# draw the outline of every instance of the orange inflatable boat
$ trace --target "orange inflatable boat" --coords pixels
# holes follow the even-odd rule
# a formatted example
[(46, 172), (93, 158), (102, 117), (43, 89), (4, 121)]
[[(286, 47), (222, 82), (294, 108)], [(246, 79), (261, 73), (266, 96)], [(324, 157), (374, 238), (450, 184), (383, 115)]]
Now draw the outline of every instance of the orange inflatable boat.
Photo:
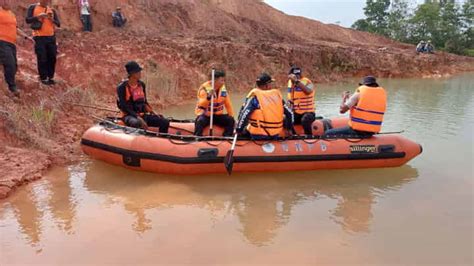
[[(331, 169), (397, 167), (405, 164), (422, 152), (422, 146), (398, 134), (380, 134), (367, 138), (320, 138), (325, 129), (347, 125), (347, 118), (317, 119), (313, 125), (314, 137), (291, 136), (272, 141), (254, 141), (247, 139), (238, 139), (234, 155), (233, 172), (269, 172)], [(83, 151), (87, 154), (96, 159), (131, 169), (166, 174), (181, 175), (219, 173), (227, 173), (223, 161), (227, 152), (231, 147), (232, 138), (216, 137), (200, 137), (192, 136), (194, 125), (192, 121), (172, 121), (169, 134), (159, 134), (154, 129), (144, 130), (122, 126), (117, 119), (109, 118), (87, 130), (82, 137), (81, 144)], [(220, 136), (222, 130), (214, 129), (215, 135)], [(296, 127), (297, 132), (302, 132), (302, 128)]]

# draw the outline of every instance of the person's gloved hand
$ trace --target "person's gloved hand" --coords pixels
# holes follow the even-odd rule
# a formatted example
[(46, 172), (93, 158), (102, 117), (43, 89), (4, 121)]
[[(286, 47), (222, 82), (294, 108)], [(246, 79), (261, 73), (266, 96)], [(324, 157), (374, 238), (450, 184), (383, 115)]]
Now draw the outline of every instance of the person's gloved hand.
[(342, 97), (344, 100), (345, 102), (349, 97), (350, 99), (350, 92), (349, 91), (345, 91), (344, 93), (343, 91)]
[(36, 18), (43, 19), (48, 17), (48, 14), (46, 13), (40, 13), (40, 14), (36, 16)]
[(298, 80), (296, 75), (294, 74), (289, 74), (288, 78), (294, 82), (296, 82)]
[(213, 89), (212, 89), (208, 91), (207, 94), (207, 99), (209, 102), (214, 94), (214, 98), (216, 98), (215, 94), (215, 90)]

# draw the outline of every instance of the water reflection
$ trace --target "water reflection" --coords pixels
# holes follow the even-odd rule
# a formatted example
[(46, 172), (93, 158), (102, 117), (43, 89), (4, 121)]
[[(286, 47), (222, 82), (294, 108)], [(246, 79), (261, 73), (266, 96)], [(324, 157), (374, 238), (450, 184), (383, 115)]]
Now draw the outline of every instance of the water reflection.
[[(76, 167), (70, 174), (65, 168), (54, 171), (55, 179), (36, 185), (30, 192), (21, 193), (10, 201), (9, 205), (23, 235), (32, 246), (37, 246), (41, 241), (41, 236), (45, 223), (51, 222), (65, 234), (74, 233), (74, 221), (79, 218), (76, 214), (78, 193), (83, 198), (92, 199), (94, 194), (105, 197), (105, 201), (95, 199), (92, 204), (103, 204), (103, 208), (118, 203), (135, 219), (129, 227), (139, 234), (145, 234), (153, 229), (153, 221), (147, 217), (147, 211), (169, 209), (185, 206), (208, 210), (211, 219), (219, 220), (228, 215), (236, 216), (241, 226), (239, 230), (248, 242), (257, 246), (270, 245), (281, 229), (291, 220), (293, 210), (296, 206), (311, 203), (318, 204), (319, 199), (331, 199), (337, 202), (334, 208), (329, 214), (329, 218), (350, 233), (369, 232), (372, 218), (372, 207), (385, 192), (398, 189), (403, 185), (417, 178), (417, 170), (409, 166), (396, 169), (390, 169), (347, 171), (332, 171), (244, 175), (195, 177), (171, 177), (135, 172), (98, 162), (92, 162), (87, 169)], [(84, 179), (72, 186), (72, 180), (78, 173), (74, 171), (86, 171)]]
[(289, 222), (294, 207), (305, 202), (317, 202), (319, 198), (337, 199), (337, 206), (330, 214), (331, 219), (348, 232), (368, 232), (372, 216), (372, 207), (384, 192), (397, 189), (416, 178), (418, 174), (416, 169), (409, 166), (396, 169), (388, 169), (348, 171), (332, 171), (244, 175), (195, 177), (170, 177), (139, 173), (125, 170), (99, 162), (93, 162), (88, 170), (84, 185), (90, 192), (103, 194), (114, 202), (119, 201), (129, 213), (135, 216), (136, 220), (132, 227), (137, 232), (142, 233), (152, 229), (152, 221), (146, 217), (146, 210), (173, 208), (179, 206), (193, 206), (208, 210), (214, 214), (229, 213), (237, 216), (242, 226), (241, 232), (248, 241), (256, 245), (263, 245), (271, 243), (280, 228)]
[(69, 234), (73, 232), (74, 222), (76, 215), (77, 202), (73, 198), (73, 189), (70, 184), (69, 171), (65, 168), (61, 168), (53, 171), (54, 175), (51, 179), (40, 181), (30, 188), (17, 192), (7, 204), (2, 209), (0, 205), (0, 220), (4, 220), (8, 214), (7, 211), (11, 211), (13, 217), (17, 224), (19, 229), (27, 243), (36, 248), (37, 252), (41, 252), (41, 246), (42, 236), (47, 223), (51, 222), (65, 234)]
[[(20, 201), (11, 201), (9, 205), (11, 210), (13, 211), (13, 215), (19, 226), (20, 231), (28, 243), (33, 246), (37, 246), (40, 242), (41, 238), (41, 223), (42, 217), (44, 213), (41, 210), (37, 201), (32, 193), (28, 193), (24, 199)], [(6, 209), (3, 210), (6, 211)]]
[[(65, 232), (69, 234), (73, 232), (73, 223), (75, 219), (76, 215), (76, 211), (77, 203), (73, 195), (70, 178), (59, 178), (53, 181), (48, 187), (49, 191), (50, 191), (48, 199), (47, 205), (55, 222), (56, 226)], [(70, 175), (68, 169), (64, 168), (65, 169), (59, 169), (55, 172), (61, 177)]]

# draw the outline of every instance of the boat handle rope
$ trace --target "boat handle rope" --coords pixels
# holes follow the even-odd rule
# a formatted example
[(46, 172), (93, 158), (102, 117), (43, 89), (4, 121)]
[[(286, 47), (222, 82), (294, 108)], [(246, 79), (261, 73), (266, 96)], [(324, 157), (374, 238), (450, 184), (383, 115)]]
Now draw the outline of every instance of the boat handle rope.
[[(132, 128), (125, 126), (119, 125), (112, 121), (93, 116), (94, 119), (99, 120), (104, 129), (110, 132), (120, 130), (126, 134), (139, 133), (139, 134), (148, 135), (165, 138), (172, 143), (178, 145), (186, 145), (198, 142), (204, 142), (211, 146), (216, 147), (225, 142), (231, 143), (231, 139), (230, 137), (186, 136), (164, 133), (155, 132), (137, 128)], [(291, 136), (289, 137), (276, 139), (277, 142), (282, 142), (292, 140), (301, 140), (308, 144), (314, 144), (321, 140), (324, 140), (330, 142), (342, 139), (351, 143), (358, 143), (365, 139), (370, 138), (370, 136), (360, 136), (356, 135), (352, 136), (333, 135), (329, 137), (318, 137), (314, 136), (309, 138), (305, 137), (299, 137)], [(251, 142), (259, 146), (262, 146), (271, 142), (267, 140), (262, 142), (250, 139), (247, 143), (236, 145), (240, 147), (244, 146)], [(403, 133), (404, 131), (392, 132), (386, 132), (374, 134), (374, 135), (397, 134)], [(215, 144), (211, 141), (220, 141), (219, 143)], [(183, 142), (176, 141), (176, 139), (177, 139)], [(182, 120), (188, 122), (190, 120)]]

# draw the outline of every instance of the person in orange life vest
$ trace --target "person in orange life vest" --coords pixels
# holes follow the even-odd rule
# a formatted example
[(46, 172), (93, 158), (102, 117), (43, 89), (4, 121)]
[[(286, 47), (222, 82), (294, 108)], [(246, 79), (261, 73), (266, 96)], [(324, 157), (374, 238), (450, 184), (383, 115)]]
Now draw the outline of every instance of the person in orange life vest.
[(270, 75), (266, 73), (262, 73), (257, 79), (256, 84), (258, 86), (249, 93), (246, 100), (239, 113), (239, 117), (236, 130), (240, 135), (249, 136), (253, 139), (258, 140), (268, 140), (277, 139), (282, 132), (284, 128), (291, 129), (294, 121), (293, 113), (290, 108), (286, 106), (282, 96), (279, 90), (273, 88), (273, 83), (274, 81)]
[(1, 0), (0, 3), (0, 63), (3, 67), (5, 80), (7, 82), (9, 90), (15, 95), (13, 96), (19, 97), (20, 93), (17, 87), (15, 78), (17, 70), (17, 52), (16, 48), (17, 34), (17, 22), (16, 17), (11, 10), (11, 0)]
[(168, 133), (169, 124), (170, 124), (169, 120), (160, 115), (156, 115), (147, 101), (146, 94), (146, 87), (145, 83), (141, 81), (141, 73), (142, 69), (136, 61), (130, 61), (125, 66), (128, 75), (128, 79), (120, 83), (117, 88), (118, 99), (117, 104), (119, 108), (123, 113), (123, 120), (127, 126), (146, 129), (150, 126), (153, 127), (159, 127), (159, 133)]
[[(225, 71), (216, 71), (214, 76), (215, 80), (214, 89), (212, 87), (212, 81), (207, 81), (200, 86), (198, 90), (198, 100), (195, 111), (197, 117), (195, 121), (195, 130), (194, 135), (198, 136), (202, 136), (205, 127), (207, 127), (210, 123), (211, 108), (210, 104), (212, 95), (214, 95), (214, 101), (213, 120), (214, 124), (224, 128), (223, 136), (232, 136), (234, 129), (235, 121), (233, 117), (234, 114), (232, 105), (228, 91), (225, 84)], [(228, 114), (224, 114), (224, 108), (225, 108)]]
[(303, 127), (305, 135), (312, 135), (312, 123), (316, 120), (315, 111), (315, 94), (314, 85), (312, 81), (302, 75), (302, 69), (294, 65), (289, 71), (288, 92), (288, 100), (293, 111), (295, 120), (295, 124), (301, 124)]
[(57, 53), (57, 46), (55, 34), (56, 27), (60, 28), (60, 23), (57, 11), (48, 6), (49, 0), (40, 0), (39, 3), (30, 5), (27, 11), (27, 14), (25, 19), (27, 24), (30, 24), (31, 30), (32, 28), (35, 42), (35, 52), (37, 56), (37, 65), (41, 83), (48, 85), (55, 85), (55, 79), (54, 81)]
[(386, 110), (387, 99), (385, 90), (377, 84), (376, 78), (372, 76), (368, 76), (363, 79), (355, 93), (351, 96), (349, 92), (345, 92), (343, 95), (343, 100), (340, 107), (340, 114), (345, 113), (350, 110), (350, 118), (349, 125), (343, 128), (331, 129), (325, 132), (325, 136), (369, 136), (380, 132), (383, 121), (384, 114)]

